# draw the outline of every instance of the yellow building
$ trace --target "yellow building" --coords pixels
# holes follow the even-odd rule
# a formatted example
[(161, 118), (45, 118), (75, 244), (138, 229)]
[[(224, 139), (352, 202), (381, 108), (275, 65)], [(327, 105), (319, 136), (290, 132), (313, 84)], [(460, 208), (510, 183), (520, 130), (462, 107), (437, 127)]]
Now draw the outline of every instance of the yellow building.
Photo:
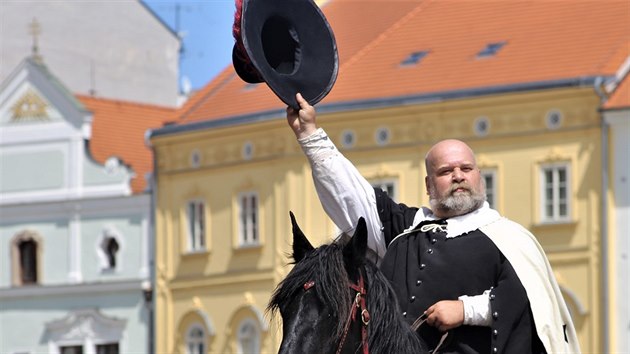
[[(599, 110), (604, 98), (603, 84), (616, 80), (615, 72), (629, 53), (611, 55), (630, 36), (624, 28), (629, 16), (623, 4), (564, 4), (543, 2), (493, 5), (474, 2), (448, 6), (440, 2), (395, 2), (386, 8), (370, 2), (358, 8), (351, 2), (331, 0), (323, 7), (337, 38), (341, 61), (338, 81), (329, 96), (318, 105), (318, 121), (341, 150), (370, 181), (387, 189), (398, 201), (413, 205), (428, 203), (424, 186), (424, 154), (434, 142), (448, 137), (466, 140), (476, 152), (493, 207), (532, 231), (544, 247), (572, 313), (583, 352), (609, 352), (611, 325), (602, 288), (605, 278), (602, 256), (602, 187), (605, 174), (602, 158), (608, 144)], [(187, 104), (177, 123), (152, 131), (150, 139), (155, 154), (156, 306), (156, 351), (160, 353), (275, 353), (282, 337), (278, 321), (265, 316), (265, 307), (275, 286), (288, 272), (291, 237), (288, 213), (293, 210), (307, 236), (316, 244), (330, 241), (338, 231), (323, 211), (316, 196), (308, 164), (285, 121), (283, 104), (263, 85), (247, 85), (240, 81), (229, 67)], [(588, 55), (574, 56), (586, 47), (596, 50)], [(570, 30), (578, 28), (591, 36), (575, 36)]]

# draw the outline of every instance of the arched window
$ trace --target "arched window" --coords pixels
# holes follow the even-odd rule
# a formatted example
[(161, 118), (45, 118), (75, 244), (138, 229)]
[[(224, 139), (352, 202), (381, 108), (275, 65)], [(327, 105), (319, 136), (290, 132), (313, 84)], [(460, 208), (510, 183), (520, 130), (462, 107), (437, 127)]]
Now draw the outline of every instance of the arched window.
[(119, 244), (114, 237), (106, 237), (103, 241), (103, 249), (105, 254), (107, 258), (107, 265), (109, 269), (116, 269), (116, 259), (119, 248)]
[(238, 354), (256, 354), (260, 353), (260, 332), (258, 327), (252, 319), (247, 319), (242, 321), (239, 327), (237, 335), (238, 347)]
[(98, 257), (101, 271), (108, 273), (112, 273), (121, 270), (122, 264), (122, 254), (125, 246), (123, 234), (115, 227), (111, 225), (106, 225), (102, 230), (96, 244), (96, 250)]
[(23, 285), (38, 284), (41, 280), (41, 263), (42, 243), (40, 238), (34, 231), (24, 231), (13, 237), (11, 254), (12, 256), (12, 268), (13, 284), (18, 286)]
[(207, 349), (206, 336), (204, 329), (198, 324), (193, 324), (190, 328), (187, 333), (186, 340), (186, 346), (187, 354), (205, 354)]
[(20, 264), (20, 277), (22, 285), (31, 284), (36, 284), (38, 280), (37, 269), (37, 244), (34, 240), (31, 239), (27, 240), (19, 241), (18, 245)]

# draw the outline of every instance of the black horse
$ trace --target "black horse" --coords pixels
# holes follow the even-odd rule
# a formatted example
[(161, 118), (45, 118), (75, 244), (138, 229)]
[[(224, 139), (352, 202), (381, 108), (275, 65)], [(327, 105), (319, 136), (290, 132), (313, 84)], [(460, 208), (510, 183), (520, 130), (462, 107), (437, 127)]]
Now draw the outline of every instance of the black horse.
[(367, 246), (367, 229), (363, 217), (359, 221), (355, 233), (351, 238), (346, 235), (338, 241), (314, 249), (300, 229), (291, 213), (293, 229), (293, 258), (295, 265), (289, 274), (277, 287), (272, 297), (268, 308), (272, 313), (279, 312), (283, 321), (283, 339), (278, 353), (375, 353), (428, 353), (423, 343), (402, 318), (394, 291), (376, 265), (366, 258)]

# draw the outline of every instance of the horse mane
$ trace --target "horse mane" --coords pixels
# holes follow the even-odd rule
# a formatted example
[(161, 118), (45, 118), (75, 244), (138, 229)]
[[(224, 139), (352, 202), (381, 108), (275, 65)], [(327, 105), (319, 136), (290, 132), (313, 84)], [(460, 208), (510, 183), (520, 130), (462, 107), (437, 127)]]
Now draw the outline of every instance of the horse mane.
[(371, 320), (368, 326), (368, 334), (370, 352), (377, 353), (420, 353), (427, 352), (424, 344), (416, 333), (412, 331), (410, 325), (403, 320), (397, 298), (395, 293), (389, 282), (375, 264), (368, 260), (365, 266), (366, 280), (368, 289), (367, 296), (367, 306), (370, 313)]
[[(297, 292), (304, 291), (304, 284), (309, 281), (314, 281), (316, 293), (319, 300), (335, 310), (330, 315), (334, 317), (336, 326), (333, 330), (334, 338), (341, 338), (350, 309), (349, 303), (354, 297), (354, 290), (349, 289), (350, 281), (344, 264), (343, 247), (350, 238), (348, 235), (343, 235), (334, 242), (320, 246), (308, 254), (299, 262), (295, 263), (295, 267), (285, 279), (278, 285), (271, 298), (268, 309), (273, 314), (278, 311), (281, 305), (288, 303), (296, 296)], [(420, 353), (425, 352), (424, 346), (419, 338), (402, 318), (396, 295), (389, 282), (374, 263), (367, 259), (362, 267), (367, 289), (367, 307), (371, 318), (368, 327), (368, 339), (370, 352), (377, 353)]]
[(345, 321), (349, 314), (348, 300), (350, 293), (348, 277), (345, 270), (342, 250), (343, 246), (338, 242), (320, 246), (295, 265), (293, 269), (287, 277), (279, 283), (271, 298), (268, 309), (272, 314), (278, 311), (281, 305), (289, 303), (295, 297), (297, 292), (304, 291), (304, 283), (314, 280), (316, 293), (320, 302), (330, 305), (335, 311), (331, 314), (335, 319), (336, 326), (333, 331), (334, 337), (340, 337), (343, 333)]

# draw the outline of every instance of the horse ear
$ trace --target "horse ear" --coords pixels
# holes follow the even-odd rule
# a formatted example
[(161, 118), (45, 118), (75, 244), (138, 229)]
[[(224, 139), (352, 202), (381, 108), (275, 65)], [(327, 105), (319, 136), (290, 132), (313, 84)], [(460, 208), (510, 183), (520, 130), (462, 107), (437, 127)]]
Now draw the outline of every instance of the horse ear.
[(367, 228), (365, 220), (362, 216), (358, 221), (354, 234), (351, 239), (344, 248), (343, 252), (348, 266), (352, 267), (353, 266), (359, 266), (365, 263), (367, 248)]
[(299, 227), (296, 221), (294, 214), (290, 211), (290, 216), (292, 225), (293, 237), (293, 258), (296, 263), (300, 261), (309, 253), (314, 250), (314, 248), (303, 233)]

